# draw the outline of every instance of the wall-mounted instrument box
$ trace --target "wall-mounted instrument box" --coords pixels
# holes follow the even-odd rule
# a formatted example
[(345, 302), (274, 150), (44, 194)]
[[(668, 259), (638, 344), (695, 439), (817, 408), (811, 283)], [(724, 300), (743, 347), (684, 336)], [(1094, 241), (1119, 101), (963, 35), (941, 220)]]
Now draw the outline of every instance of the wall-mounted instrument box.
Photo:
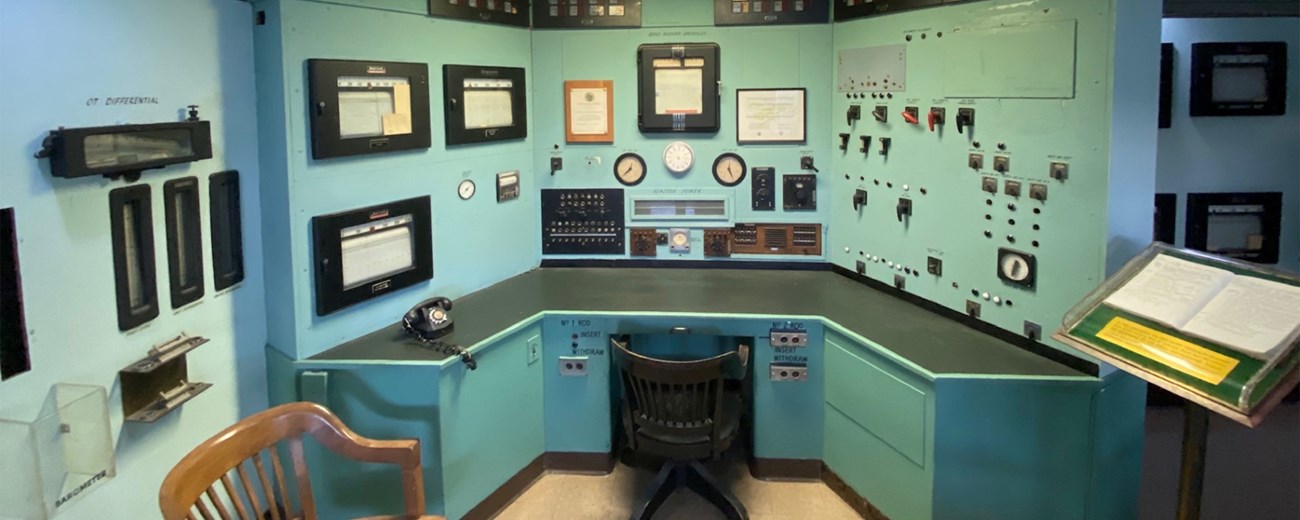
[(114, 189), (109, 193), (110, 220), (119, 330), (124, 331), (132, 329), (154, 319), (159, 313), (152, 217), (151, 189), (147, 184)]
[(215, 290), (220, 291), (235, 285), (243, 280), (245, 275), (243, 253), (241, 206), (239, 172), (234, 170), (212, 174), (209, 178), (209, 214), (212, 237), (211, 242), (213, 271)]
[(1257, 193), (1188, 193), (1187, 198), (1186, 228), (1184, 241), (1187, 248), (1262, 264), (1276, 264), (1279, 259), (1282, 206), (1282, 192), (1261, 192)]
[(830, 11), (830, 0), (714, 0), (714, 26), (793, 24), (819, 24), (828, 22)]
[(624, 240), (625, 228), (625, 201), (623, 189), (543, 189), (542, 194), (542, 254), (623, 254), (625, 250)]
[[(430, 16), (436, 17), (476, 21), (495, 24), (523, 27), (529, 27), (529, 0), (428, 0), (428, 12)], [(548, 0), (534, 0), (542, 3)]]
[(109, 126), (52, 130), (44, 140), (40, 151), (36, 154), (36, 158), (49, 158), (51, 173), (54, 177), (71, 178), (98, 175), (111, 179), (122, 177), (129, 181), (136, 181), (143, 171), (183, 163), (193, 162), (213, 157), (209, 122), (197, 120), (197, 111), (191, 111), (191, 120), (178, 122)]
[(0, 419), (0, 453), (4, 454), (5, 485), (0, 486), (0, 504), (4, 504), (4, 518), (39, 520), (53, 518), (114, 478), (116, 474), (113, 433), (109, 418), (108, 396), (104, 386), (56, 384), (50, 390), (43, 407), (35, 420)]
[(0, 380), (7, 379), (31, 369), (24, 312), (18, 250), (17, 231), (14, 208), (0, 209)]
[(432, 237), (430, 197), (424, 196), (315, 217), (311, 220), (314, 245), (316, 315), (324, 316), (346, 307), (433, 278)]
[(1191, 61), (1190, 116), (1254, 116), (1284, 115), (1286, 110), (1287, 52), (1286, 42), (1217, 42), (1192, 44)]
[(638, 68), (639, 102), (638, 124), (641, 132), (717, 132), (720, 126), (720, 106), (719, 87), (720, 83), (719, 46), (713, 43), (692, 43), (688, 44), (645, 44), (638, 48)]
[(164, 184), (164, 201), (171, 304), (173, 310), (198, 300), (205, 293), (202, 231), (200, 205), (199, 184), (196, 176), (170, 180)]
[(154, 423), (212, 386), (208, 383), (194, 382), (189, 381), (186, 354), (208, 342), (207, 338), (183, 334), (151, 349), (146, 357), (119, 371), (123, 413), (127, 422)]
[(310, 59), (308, 63), (313, 158), (318, 159), (403, 150), (428, 148), (431, 144), (428, 75), (428, 65), (421, 63)]
[(446, 145), (456, 145), (527, 138), (527, 121), (525, 69), (513, 67), (494, 67), (459, 65), (444, 65), (444, 96), (446, 139)]
[(817, 256), (822, 255), (822, 226), (818, 224), (736, 224), (731, 233), (732, 240), (731, 253), (738, 254), (792, 255)]
[(642, 26), (642, 0), (536, 0), (533, 4), (533, 28), (544, 29), (623, 28), (636, 28)]

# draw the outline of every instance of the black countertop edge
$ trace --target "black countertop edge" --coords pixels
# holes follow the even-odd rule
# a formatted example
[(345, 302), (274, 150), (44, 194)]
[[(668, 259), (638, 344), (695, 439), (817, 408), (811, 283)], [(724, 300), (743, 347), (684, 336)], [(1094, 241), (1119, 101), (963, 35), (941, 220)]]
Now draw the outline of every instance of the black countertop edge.
[(825, 262), (765, 261), (761, 260), (673, 260), (646, 258), (642, 259), (546, 259), (541, 262), (540, 268), (669, 268), (694, 269), (764, 270), (807, 271), (832, 271), (832, 265)]
[(1099, 365), (1084, 358), (1080, 358), (1001, 328), (963, 313), (865, 276), (839, 266), (832, 266), (833, 272), (884, 293), (920, 307), (925, 310), (957, 322), (972, 329), (1008, 343), (1016, 347), (1041, 357), (1094, 377), (1099, 377)]

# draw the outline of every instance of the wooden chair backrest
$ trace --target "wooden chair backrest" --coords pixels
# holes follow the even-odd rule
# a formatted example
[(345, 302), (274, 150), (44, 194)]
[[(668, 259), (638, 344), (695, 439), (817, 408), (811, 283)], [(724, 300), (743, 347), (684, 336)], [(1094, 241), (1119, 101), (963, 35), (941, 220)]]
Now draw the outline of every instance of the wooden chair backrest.
[[(314, 403), (298, 402), (278, 406), (246, 418), (209, 439), (194, 449), (173, 468), (162, 484), (159, 498), (163, 520), (199, 519), (258, 520), (268, 511), (266, 518), (276, 520), (317, 519), (303, 446), (302, 437), (305, 433), (330, 450), (350, 459), (367, 462), (394, 464), (400, 466), (405, 499), (404, 513), (413, 517), (424, 514), (425, 501), (418, 439), (379, 441), (361, 437), (351, 430), (326, 408)], [(287, 443), (299, 500), (298, 509), (292, 506), (286, 477), (276, 445), (281, 442)]]
[(724, 362), (738, 355), (735, 351), (704, 359), (689, 361), (675, 361), (656, 359), (630, 351), (622, 342), (614, 341), (614, 352), (624, 388), (624, 398), (636, 427), (643, 428), (660, 433), (688, 436), (708, 435), (711, 442), (718, 442), (720, 435), (723, 396)]

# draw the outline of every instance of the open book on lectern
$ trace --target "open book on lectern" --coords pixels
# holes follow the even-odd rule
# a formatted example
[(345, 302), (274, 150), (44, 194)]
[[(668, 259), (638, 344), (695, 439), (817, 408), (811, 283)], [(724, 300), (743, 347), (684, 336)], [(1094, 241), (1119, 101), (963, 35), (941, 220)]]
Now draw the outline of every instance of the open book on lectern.
[(1159, 253), (1135, 276), (1104, 300), (1105, 304), (1155, 321), (1187, 334), (1206, 339), (1256, 358), (1267, 359), (1278, 349), (1284, 347), (1300, 328), (1300, 287), (1249, 276)]

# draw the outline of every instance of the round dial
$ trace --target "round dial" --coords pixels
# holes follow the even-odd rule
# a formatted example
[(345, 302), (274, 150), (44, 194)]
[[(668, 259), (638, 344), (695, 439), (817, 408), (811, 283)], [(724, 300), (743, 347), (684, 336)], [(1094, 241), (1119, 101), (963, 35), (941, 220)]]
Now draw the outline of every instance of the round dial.
[(732, 153), (724, 153), (717, 158), (713, 165), (713, 175), (716, 181), (722, 185), (730, 187), (738, 185), (744, 180), (746, 173), (746, 166), (743, 160), (739, 155)]
[(674, 232), (671, 238), (673, 246), (681, 247), (687, 245), (689, 242), (689, 237), (686, 233), (682, 232)]
[(617, 180), (624, 185), (631, 186), (637, 185), (644, 180), (646, 172), (646, 166), (643, 158), (637, 154), (633, 153), (627, 153), (620, 156), (616, 161), (614, 165), (614, 173)]
[(1027, 261), (1023, 257), (1009, 254), (1002, 257), (1001, 264), (1001, 269), (1004, 276), (1009, 279), (1017, 282), (1021, 282), (1027, 279), (1030, 274), (1030, 267)]
[(476, 191), (476, 185), (472, 180), (466, 179), (461, 182), (458, 187), (458, 195), (463, 200), (468, 200), (473, 197)]
[(694, 152), (690, 145), (682, 141), (676, 141), (667, 145), (664, 151), (663, 157), (664, 163), (668, 170), (676, 174), (681, 174), (686, 172), (693, 166), (694, 160)]

